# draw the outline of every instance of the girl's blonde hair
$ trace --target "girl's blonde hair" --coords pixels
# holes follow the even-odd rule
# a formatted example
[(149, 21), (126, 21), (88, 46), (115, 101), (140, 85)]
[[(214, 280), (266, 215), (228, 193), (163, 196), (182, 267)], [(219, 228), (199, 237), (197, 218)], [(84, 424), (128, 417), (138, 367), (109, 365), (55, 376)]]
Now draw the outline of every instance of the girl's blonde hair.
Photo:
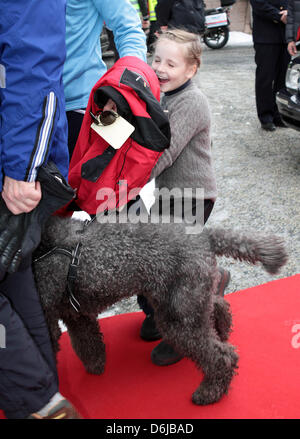
[(184, 44), (186, 49), (186, 59), (189, 64), (196, 64), (197, 68), (199, 68), (201, 63), (201, 58), (202, 50), (200, 36), (194, 33), (189, 32), (182, 29), (172, 28), (162, 32), (159, 36), (155, 43), (155, 45), (160, 41), (165, 39), (174, 41), (180, 44)]

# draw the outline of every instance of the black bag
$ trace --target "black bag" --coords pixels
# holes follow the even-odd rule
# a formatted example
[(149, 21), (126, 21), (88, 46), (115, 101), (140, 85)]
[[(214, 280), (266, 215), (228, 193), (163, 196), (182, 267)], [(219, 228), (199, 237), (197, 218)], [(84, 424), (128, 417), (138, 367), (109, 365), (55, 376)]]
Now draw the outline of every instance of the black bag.
[(40, 241), (42, 226), (53, 213), (65, 205), (73, 199), (75, 195), (74, 191), (65, 180), (54, 163), (49, 162), (45, 165), (40, 167), (38, 172), (37, 179), (41, 184), (42, 198), (37, 207), (30, 212), (17, 215), (12, 214), (8, 209), (0, 194), (0, 281), (2, 280), (6, 272), (11, 273), (16, 272), (22, 260), (31, 254), (37, 247)]
[(169, 27), (174, 27), (188, 30), (188, 31), (196, 33), (203, 33), (205, 26), (205, 22), (204, 5), (203, 0), (175, 0), (172, 7), (171, 16), (170, 20), (168, 24)]

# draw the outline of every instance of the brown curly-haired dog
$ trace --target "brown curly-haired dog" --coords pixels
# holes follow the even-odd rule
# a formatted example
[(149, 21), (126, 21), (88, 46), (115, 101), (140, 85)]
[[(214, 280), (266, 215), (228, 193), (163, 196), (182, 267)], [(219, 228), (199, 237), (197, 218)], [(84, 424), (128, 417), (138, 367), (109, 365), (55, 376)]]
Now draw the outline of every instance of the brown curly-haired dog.
[(55, 246), (72, 251), (80, 240), (81, 244), (80, 262), (74, 283), (72, 303), (78, 306), (78, 313), (70, 303), (67, 291), (67, 275), (70, 263), (68, 255), (58, 251), (36, 260), (34, 264), (35, 276), (55, 350), (59, 349), (58, 343), (60, 332), (58, 321), (62, 320), (67, 327), (73, 347), (88, 372), (98, 374), (103, 373), (105, 362), (105, 348), (96, 316), (121, 299), (143, 293), (154, 308), (157, 327), (165, 340), (184, 356), (189, 358), (204, 372), (204, 379), (193, 394), (193, 402), (197, 404), (207, 404), (216, 402), (227, 392), (237, 367), (238, 357), (233, 346), (227, 342), (231, 327), (231, 315), (228, 303), (222, 298), (215, 295), (218, 280), (217, 255), (223, 255), (255, 264), (259, 261), (269, 273), (276, 273), (288, 258), (283, 241), (278, 237), (236, 232), (222, 229), (204, 229), (200, 235), (190, 235), (185, 233), (184, 225), (176, 224), (167, 225), (149, 224), (102, 224), (94, 220), (82, 233), (82, 221), (66, 218), (52, 217), (43, 233), (42, 242), (38, 251), (39, 255)]

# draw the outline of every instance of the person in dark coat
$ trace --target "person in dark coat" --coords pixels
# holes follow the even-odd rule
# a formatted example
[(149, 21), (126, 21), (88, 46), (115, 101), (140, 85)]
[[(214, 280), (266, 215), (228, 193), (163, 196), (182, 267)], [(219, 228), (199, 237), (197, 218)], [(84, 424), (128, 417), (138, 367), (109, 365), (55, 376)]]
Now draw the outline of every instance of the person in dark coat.
[(288, 45), (288, 51), (291, 56), (297, 55), (296, 41), (300, 41), (300, 0), (289, 0), (288, 5), (288, 11), (286, 29), (286, 38)]
[(156, 8), (155, 8), (158, 26), (163, 31), (168, 29), (166, 28), (176, 28), (183, 29), (195, 33), (203, 33), (205, 25), (204, 4), (203, 0), (158, 0)]
[(290, 58), (287, 48), (287, 44), (285, 36), (285, 30), (287, 19), (288, 0), (250, 0), (253, 12), (253, 38), (255, 53), (256, 70), (255, 87), (257, 112), (259, 120), (263, 129), (269, 131), (274, 131), (278, 125), (283, 128), (284, 124), (281, 119), (276, 103), (276, 92), (285, 87), (285, 77), (286, 71)]

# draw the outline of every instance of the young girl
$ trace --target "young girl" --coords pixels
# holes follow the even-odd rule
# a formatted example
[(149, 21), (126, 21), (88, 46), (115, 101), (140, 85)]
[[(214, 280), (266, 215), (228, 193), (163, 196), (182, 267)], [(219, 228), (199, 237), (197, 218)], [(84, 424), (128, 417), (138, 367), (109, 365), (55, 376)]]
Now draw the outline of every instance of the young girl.
[[(161, 188), (165, 187), (169, 189), (176, 188), (203, 188), (204, 193), (206, 217), (208, 218), (217, 195), (216, 182), (212, 164), (210, 131), (211, 121), (211, 116), (208, 102), (205, 96), (192, 80), (200, 66), (201, 45), (199, 36), (182, 30), (177, 29), (167, 31), (160, 36), (156, 46), (152, 66), (159, 80), (161, 90), (164, 94), (161, 101), (162, 108), (168, 113), (171, 132), (171, 145), (160, 158), (152, 172), (151, 177), (156, 179), (156, 187)], [(193, 202), (194, 209), (197, 203), (203, 203), (203, 199), (198, 200), (194, 197)]]
[[(195, 218), (197, 210), (204, 212), (204, 223), (206, 222), (212, 210), (217, 194), (216, 181), (212, 161), (210, 128), (211, 130), (211, 116), (208, 102), (205, 96), (192, 79), (200, 66), (201, 48), (200, 39), (198, 35), (177, 29), (172, 29), (165, 32), (160, 35), (155, 45), (155, 51), (152, 66), (159, 80), (161, 90), (164, 94), (161, 101), (162, 108), (168, 113), (171, 132), (171, 143), (169, 148), (165, 150), (152, 171), (151, 177), (156, 179), (156, 187), (169, 189), (180, 188), (182, 195), (184, 188), (203, 188), (204, 192), (204, 198), (194, 193), (190, 204), (193, 212), (188, 212), (184, 205), (182, 217), (192, 213), (192, 217)], [(138, 296), (138, 302), (146, 314), (141, 330), (141, 337), (146, 340), (155, 340), (160, 338), (153, 317), (153, 310), (143, 296)], [(171, 364), (180, 360), (181, 356), (175, 352), (171, 346), (163, 341), (152, 351), (151, 357), (154, 363), (158, 365)], [(229, 272), (222, 270), (218, 294), (222, 294), (229, 281)], [(176, 197), (173, 202), (176, 206)], [(181, 198), (178, 202), (183, 203)]]

